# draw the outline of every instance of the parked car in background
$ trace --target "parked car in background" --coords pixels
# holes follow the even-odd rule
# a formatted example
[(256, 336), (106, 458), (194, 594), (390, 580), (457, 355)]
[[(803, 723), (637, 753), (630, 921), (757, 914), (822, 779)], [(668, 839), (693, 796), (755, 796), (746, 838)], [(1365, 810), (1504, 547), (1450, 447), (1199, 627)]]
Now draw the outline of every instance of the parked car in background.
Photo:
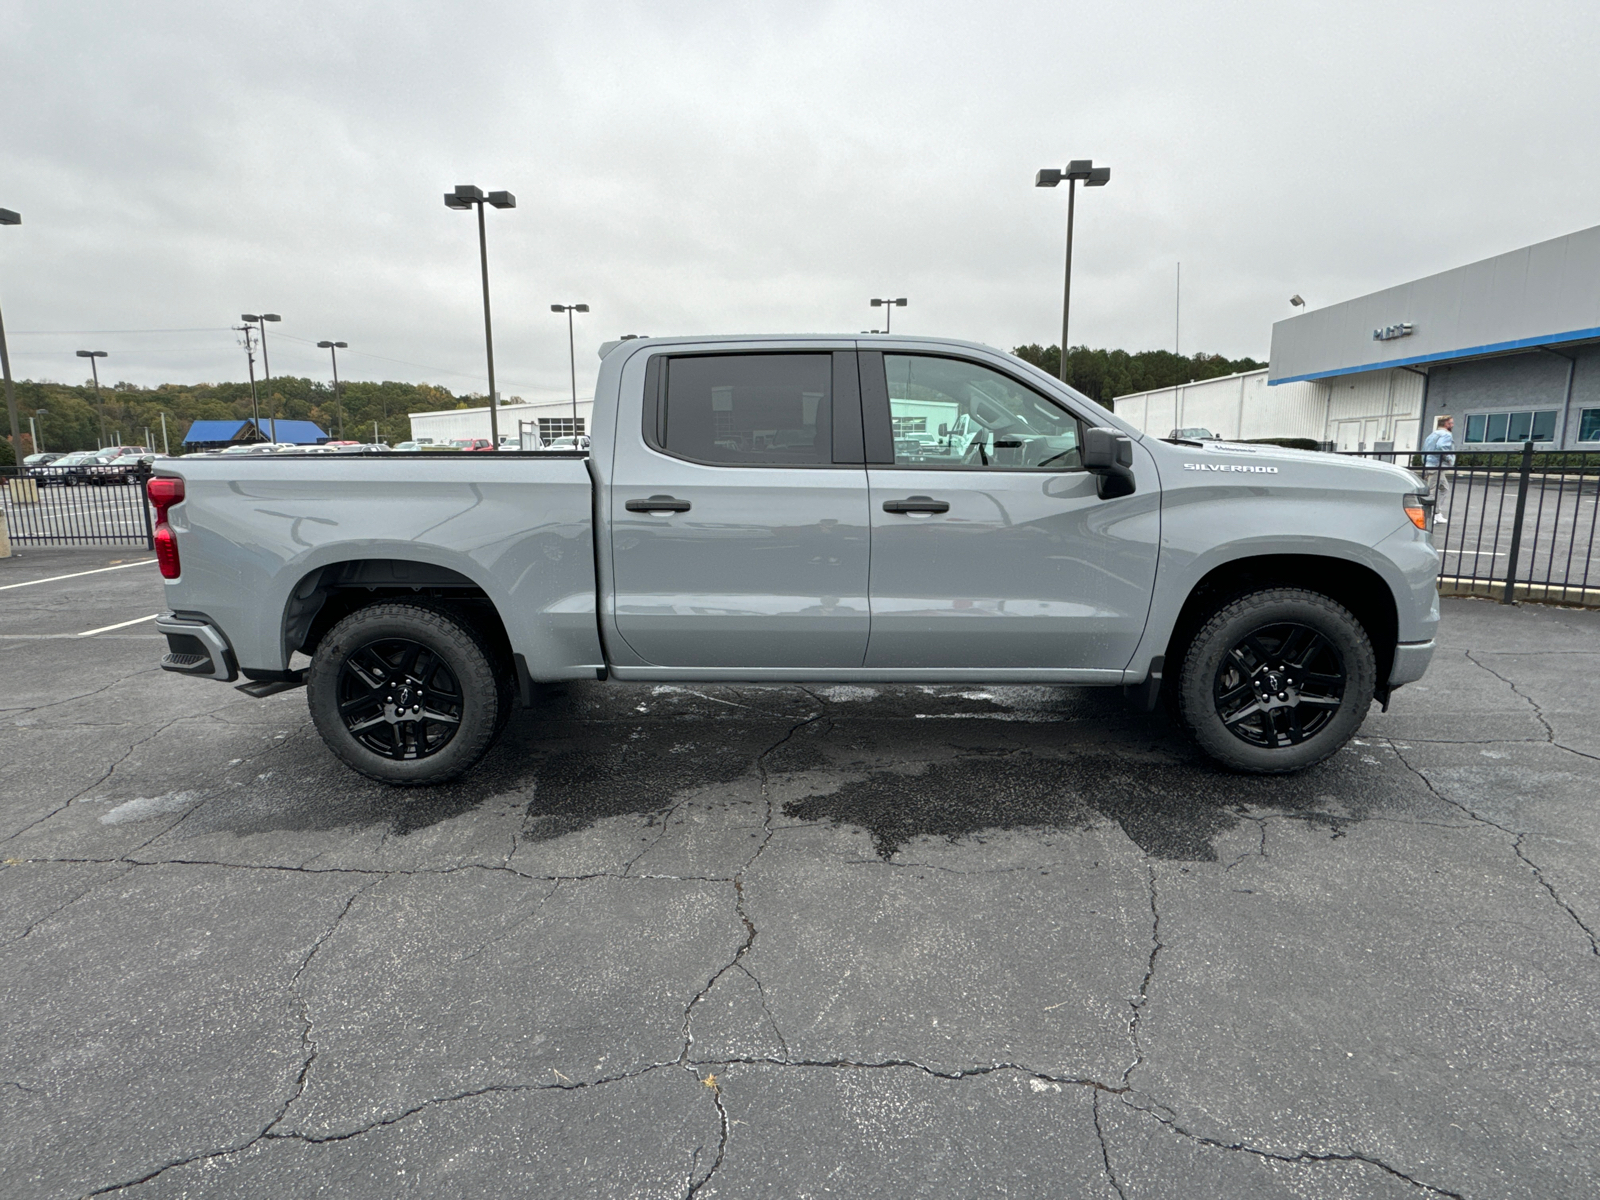
[(37, 480), (44, 484), (54, 483), (68, 486), (104, 482), (104, 470), (113, 456), (97, 451), (80, 451), (61, 456), (35, 473)]
[(390, 446), (380, 443), (329, 443), (333, 450), (339, 454), (384, 454), (393, 452)]
[(24, 474), (35, 475), (42, 474), (42, 469), (63, 457), (63, 453), (39, 452), (25, 456), (23, 463)]
[(586, 451), (590, 449), (591, 441), (589, 435), (563, 435), (544, 445), (543, 449), (554, 451)]
[(452, 440), (451, 445), (457, 449), (468, 452), (493, 452), (496, 448), (489, 438), (469, 438)]
[(1204, 427), (1184, 427), (1171, 430), (1166, 440), (1184, 440), (1199, 441), (1220, 440), (1213, 432)]

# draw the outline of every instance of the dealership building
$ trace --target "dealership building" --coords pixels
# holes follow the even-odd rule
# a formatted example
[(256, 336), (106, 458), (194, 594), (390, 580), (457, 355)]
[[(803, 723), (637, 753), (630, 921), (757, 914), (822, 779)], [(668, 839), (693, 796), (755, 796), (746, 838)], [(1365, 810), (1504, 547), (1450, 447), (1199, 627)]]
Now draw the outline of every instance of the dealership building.
[(1267, 369), (1116, 398), (1115, 411), (1147, 433), (1165, 437), (1174, 429), (1201, 427), (1228, 439), (1291, 437), (1311, 439), (1337, 450), (1412, 450), (1443, 415), (1454, 416), (1457, 449), (1510, 450), (1532, 439), (1536, 449), (1600, 450), (1600, 230), (1599, 226), (1278, 321), (1273, 328)]

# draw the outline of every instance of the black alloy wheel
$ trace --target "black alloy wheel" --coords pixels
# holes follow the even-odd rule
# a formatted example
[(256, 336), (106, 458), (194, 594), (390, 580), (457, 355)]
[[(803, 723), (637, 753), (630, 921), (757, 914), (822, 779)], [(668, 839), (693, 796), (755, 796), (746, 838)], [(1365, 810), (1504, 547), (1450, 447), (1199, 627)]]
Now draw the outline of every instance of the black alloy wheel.
[(506, 725), (515, 702), (515, 676), (506, 653), (485, 636), (467, 613), (419, 601), (382, 600), (344, 616), (319, 642), (306, 675), (308, 708), (320, 735), (331, 751), (356, 771), (386, 783), (404, 786), (435, 784), (459, 777), (477, 764)]
[(1304, 588), (1265, 588), (1225, 602), (1201, 625), (1183, 653), (1173, 696), (1181, 725), (1209, 757), (1231, 770), (1271, 775), (1299, 770), (1324, 760), (1345, 745), (1364, 721), (1376, 689), (1377, 662), (1367, 630), (1347, 608), (1327, 596)]
[(1217, 669), (1213, 686), (1215, 709), (1225, 728), (1247, 744), (1263, 747), (1295, 746), (1316, 735), (1332, 721), (1343, 702), (1347, 681), (1343, 660), (1334, 644), (1317, 630), (1302, 624), (1286, 622), (1261, 627), (1245, 635), (1230, 649)]
[(402, 638), (387, 638), (367, 643), (345, 657), (338, 680), (339, 715), (348, 733), (376, 755), (399, 761), (427, 758), (443, 750), (455, 736), (461, 722), (464, 706), (459, 684), (438, 654), (419, 642)]

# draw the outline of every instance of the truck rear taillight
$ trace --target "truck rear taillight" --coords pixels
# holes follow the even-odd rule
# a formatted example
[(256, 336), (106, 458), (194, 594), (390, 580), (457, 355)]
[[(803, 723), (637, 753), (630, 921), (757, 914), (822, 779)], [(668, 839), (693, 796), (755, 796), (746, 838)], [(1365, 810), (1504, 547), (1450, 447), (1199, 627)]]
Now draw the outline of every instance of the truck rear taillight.
[(159, 571), (163, 578), (172, 579), (178, 578), (180, 574), (179, 554), (175, 536), (169, 524), (162, 522), (155, 529), (153, 538)]
[(147, 494), (150, 502), (156, 510), (156, 518), (158, 522), (166, 522), (169, 508), (185, 498), (184, 480), (174, 477), (152, 476), (147, 483)]
[(168, 511), (175, 504), (182, 501), (185, 495), (184, 480), (174, 477), (154, 476), (147, 482), (147, 495), (156, 512), (156, 524), (153, 539), (160, 574), (167, 579), (179, 578), (181, 568), (176, 538), (167, 520)]

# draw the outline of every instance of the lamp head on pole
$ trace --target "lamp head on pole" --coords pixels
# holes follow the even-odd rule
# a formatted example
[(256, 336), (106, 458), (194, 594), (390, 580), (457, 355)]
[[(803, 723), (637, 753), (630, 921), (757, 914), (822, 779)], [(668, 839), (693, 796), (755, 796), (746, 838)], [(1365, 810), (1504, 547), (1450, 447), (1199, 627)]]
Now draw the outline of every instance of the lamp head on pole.
[(348, 343), (341, 341), (328, 341), (324, 340), (317, 343), (318, 348), (348, 348)]
[(265, 322), (279, 322), (282, 318), (278, 314), (270, 313), (262, 313), (259, 319)]
[(12, 210), (0, 208), (0, 226), (9, 226), (18, 225), (22, 222), (20, 214)]
[(1289, 303), (1294, 307), (1304, 307), (1306, 302), (1303, 299), (1298, 293), (1290, 297)]
[(1061, 181), (1080, 181), (1091, 187), (1107, 185), (1110, 178), (1110, 167), (1095, 167), (1092, 160), (1071, 160), (1064, 169), (1045, 168), (1036, 172), (1035, 187), (1057, 187)]
[(80, 350), (76, 352), (76, 356), (86, 358), (93, 358), (108, 357), (108, 352), (97, 350)]

